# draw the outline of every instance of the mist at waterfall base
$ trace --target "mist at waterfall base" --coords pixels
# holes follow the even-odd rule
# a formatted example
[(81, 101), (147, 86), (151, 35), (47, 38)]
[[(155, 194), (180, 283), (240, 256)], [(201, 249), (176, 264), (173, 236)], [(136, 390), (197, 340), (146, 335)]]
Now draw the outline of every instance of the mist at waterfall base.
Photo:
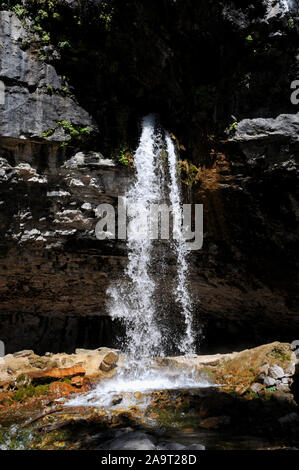
[[(145, 222), (131, 212), (130, 229), (127, 236), (128, 264), (123, 279), (110, 287), (107, 292), (110, 297), (110, 314), (113, 320), (121, 320), (125, 328), (125, 338), (121, 338), (121, 350), (124, 355), (124, 364), (118, 367), (117, 373), (113, 378), (100, 383), (95, 389), (88, 393), (69, 400), (66, 406), (112, 406), (112, 393), (125, 393), (131, 405), (134, 401), (133, 393), (137, 391), (146, 391), (210, 387), (211, 383), (204, 378), (191, 366), (196, 342), (192, 313), (192, 301), (188, 287), (188, 255), (182, 230), (182, 205), (177, 166), (178, 162), (174, 144), (168, 133), (159, 128), (153, 115), (143, 118), (140, 142), (134, 158), (136, 173), (136, 181), (126, 194), (127, 207), (142, 206), (148, 215), (150, 204), (170, 203), (172, 208), (173, 227), (176, 237), (167, 243), (151, 239), (149, 227), (150, 223), (149, 216)], [(165, 357), (168, 351), (168, 342), (173, 340), (177, 343), (178, 353), (190, 358), (190, 366), (176, 370), (157, 364), (156, 357)], [(163, 283), (167, 265), (166, 259), (170, 253), (175, 269), (173, 286), (164, 285), (164, 296), (157, 294), (158, 279)], [(169, 300), (175, 304), (180, 316), (180, 331), (175, 331), (170, 317), (163, 322), (160, 317)]]

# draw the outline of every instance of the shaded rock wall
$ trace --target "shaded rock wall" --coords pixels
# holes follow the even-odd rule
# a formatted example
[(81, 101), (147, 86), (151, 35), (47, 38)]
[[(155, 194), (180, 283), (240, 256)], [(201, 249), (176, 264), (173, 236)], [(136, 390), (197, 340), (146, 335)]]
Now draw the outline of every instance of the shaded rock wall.
[[(298, 109), (290, 100), (290, 84), (298, 74), (295, 37), (298, 29), (296, 3), (263, 1), (244, 2), (176, 1), (138, 2), (128, 0), (107, 2), (104, 11), (98, 2), (55, 2), (55, 11), (47, 1), (42, 5), (47, 15), (37, 20), (40, 2), (27, 1), (25, 15), (0, 10), (0, 33), (3, 46), (0, 50), (0, 80), (5, 84), (5, 104), (1, 106), (0, 135), (0, 210), (0, 338), (7, 343), (8, 352), (31, 347), (41, 353), (48, 349), (71, 351), (75, 346), (88, 347), (111, 343), (120, 328), (108, 319), (106, 287), (119, 278), (128, 260), (124, 244), (98, 241), (94, 234), (96, 206), (103, 202), (115, 203), (133, 179), (132, 171), (106, 158), (135, 147), (139, 118), (149, 111), (159, 112), (163, 123), (187, 149), (180, 154), (200, 168), (196, 186), (185, 188), (185, 199), (204, 204), (204, 249), (191, 254), (191, 283), (197, 325), (203, 324), (205, 336), (202, 350), (222, 350), (254, 345), (274, 340), (291, 341), (299, 327), (296, 299), (296, 259), (297, 239), (296, 159), (298, 152)], [(168, 300), (173, 281), (173, 262), (169, 260), (169, 272), (160, 281), (160, 294)], [(180, 330), (180, 315), (169, 302), (161, 321), (172, 322)], [(81, 129), (87, 128), (94, 137), (92, 141)], [(175, 351), (176, 338), (172, 338), (169, 349)]]

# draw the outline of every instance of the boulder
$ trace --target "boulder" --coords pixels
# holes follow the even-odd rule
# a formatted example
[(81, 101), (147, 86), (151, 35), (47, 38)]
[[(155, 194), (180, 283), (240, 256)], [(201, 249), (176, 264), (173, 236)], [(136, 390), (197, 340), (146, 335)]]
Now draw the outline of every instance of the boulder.
[(276, 380), (273, 378), (269, 377), (265, 377), (264, 380), (264, 385), (267, 387), (271, 387), (276, 385)]
[(250, 388), (251, 391), (258, 394), (262, 389), (263, 391), (263, 386), (259, 383), (253, 383)]
[(153, 438), (147, 434), (140, 432), (128, 432), (116, 437), (110, 441), (107, 442), (103, 448), (105, 450), (156, 450), (155, 442)]
[(275, 379), (280, 379), (285, 376), (284, 370), (280, 367), (277, 365), (273, 365), (273, 366), (269, 368), (269, 377), (271, 377)]
[(105, 371), (109, 371), (114, 368), (118, 360), (119, 355), (115, 352), (110, 352), (107, 354), (105, 354), (99, 366), (100, 370)]

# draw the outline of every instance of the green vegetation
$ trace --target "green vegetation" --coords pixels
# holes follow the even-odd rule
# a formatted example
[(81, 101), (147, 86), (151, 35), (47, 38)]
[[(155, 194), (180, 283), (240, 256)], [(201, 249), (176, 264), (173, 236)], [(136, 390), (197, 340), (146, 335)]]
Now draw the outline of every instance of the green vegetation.
[(71, 45), (69, 41), (65, 40), (66, 41), (62, 41), (58, 43), (58, 47), (61, 49), (67, 48), (71, 48)]
[(46, 139), (54, 134), (55, 130), (61, 127), (64, 129), (66, 136), (67, 140), (61, 143), (60, 146), (63, 147), (67, 146), (70, 143), (74, 141), (78, 141), (82, 140), (82, 138), (90, 135), (91, 131), (88, 126), (82, 127), (80, 127), (73, 125), (67, 121), (63, 120), (65, 121), (60, 121), (56, 123), (56, 125), (55, 129), (47, 129), (49, 130), (43, 132), (42, 135), (43, 138)]
[(229, 127), (228, 129), (230, 133), (235, 132), (238, 125), (238, 122), (236, 121), (234, 121)]
[(117, 150), (116, 155), (111, 155), (111, 158), (115, 160), (122, 165), (127, 166), (128, 166), (133, 162), (133, 158), (132, 154), (129, 149), (127, 145), (122, 145), (118, 151)]
[(103, 23), (106, 31), (110, 31), (113, 17), (114, 10), (112, 6), (112, 9), (111, 7), (107, 1), (102, 1), (101, 6), (101, 10), (99, 16), (100, 21)]
[(181, 179), (182, 183), (191, 188), (193, 185), (198, 183), (200, 175), (200, 169), (197, 167), (192, 163), (186, 160), (179, 160), (178, 163), (178, 171), (181, 177)]
[(287, 362), (291, 360), (291, 355), (286, 349), (281, 346), (275, 346), (268, 355), (277, 360), (279, 360), (282, 362)]
[(15, 402), (23, 402), (30, 398), (48, 394), (49, 392), (49, 384), (37, 385), (36, 386), (30, 383), (28, 377), (22, 376), (17, 379), (15, 389), (12, 395), (3, 399), (0, 403), (0, 405), (11, 405)]
[(259, 395), (251, 390), (246, 393), (246, 397), (250, 398), (251, 399), (259, 399), (260, 397)]
[(294, 20), (291, 16), (288, 21), (289, 28), (292, 29), (296, 26), (295, 25)]
[(45, 139), (50, 136), (53, 135), (54, 131), (53, 129), (50, 129), (42, 133), (42, 137)]

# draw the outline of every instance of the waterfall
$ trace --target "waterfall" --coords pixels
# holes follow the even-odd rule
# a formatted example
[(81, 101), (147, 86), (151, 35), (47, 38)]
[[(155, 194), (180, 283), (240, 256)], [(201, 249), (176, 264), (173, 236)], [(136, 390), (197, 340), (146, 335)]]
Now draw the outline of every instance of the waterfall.
[[(136, 181), (126, 194), (126, 200), (129, 222), (127, 235), (128, 263), (124, 278), (121, 282), (109, 288), (108, 293), (112, 300), (110, 306), (110, 314), (113, 319), (121, 319), (126, 326), (126, 348), (129, 355), (137, 361), (157, 355), (163, 356), (165, 353), (163, 343), (167, 334), (158, 322), (159, 313), (155, 304), (156, 281), (152, 273), (154, 260), (155, 241), (151, 237), (151, 214), (150, 205), (155, 204), (160, 204), (167, 200), (171, 203), (173, 224), (173, 234), (174, 240), (167, 244), (176, 261), (173, 297), (183, 318), (183, 338), (180, 342), (179, 349), (184, 354), (190, 354), (194, 352), (194, 336), (192, 328), (192, 304), (188, 288), (188, 272), (187, 253), (182, 226), (182, 208), (179, 179), (177, 169), (177, 157), (174, 144), (167, 132), (164, 139), (161, 132), (155, 130), (156, 124), (153, 116), (148, 116), (142, 120), (142, 131), (139, 145), (134, 157), (134, 163), (136, 171)], [(162, 155), (167, 156), (168, 162), (165, 169)], [(162, 261), (158, 260), (158, 264), (162, 265)]]
[(174, 144), (167, 132), (166, 141), (170, 176), (169, 185), (169, 195), (173, 213), (173, 242), (177, 260), (177, 281), (174, 294), (176, 298), (177, 303), (181, 308), (185, 323), (186, 331), (183, 339), (180, 345), (180, 350), (185, 354), (190, 354), (194, 353), (194, 334), (192, 326), (192, 304), (188, 286), (188, 275), (189, 269), (187, 259), (187, 252), (182, 223), (182, 207), (180, 189), (177, 166), (177, 157)]
[(126, 275), (128, 279), (123, 284), (108, 290), (113, 299), (110, 309), (111, 318), (119, 318), (123, 320), (126, 326), (127, 346), (128, 352), (136, 359), (158, 354), (162, 354), (161, 346), (162, 342), (161, 333), (157, 325), (153, 297), (155, 289), (155, 283), (150, 274), (153, 245), (153, 241), (150, 236), (150, 204), (158, 203), (162, 197), (162, 188), (157, 177), (157, 163), (156, 154), (159, 147), (159, 136), (155, 136), (155, 120), (153, 116), (147, 116), (142, 123), (142, 132), (139, 145), (134, 157), (134, 163), (136, 171), (136, 182), (126, 195), (126, 200), (130, 221), (127, 234), (128, 264)]
[[(163, 390), (208, 387), (212, 384), (197, 371), (192, 358), (188, 358), (189, 367), (185, 367), (177, 371), (167, 367), (158, 367), (152, 356), (167, 354), (164, 346), (169, 334), (176, 339), (178, 332), (182, 337), (179, 343), (180, 352), (186, 355), (193, 353), (195, 345), (192, 323), (192, 303), (188, 288), (188, 276), (189, 270), (186, 246), (181, 222), (182, 212), (182, 205), (175, 147), (168, 134), (157, 128), (154, 117), (148, 116), (142, 120), (142, 131), (138, 148), (135, 154), (134, 161), (136, 172), (136, 181), (127, 192), (126, 196), (129, 224), (127, 234), (128, 263), (123, 279), (108, 289), (108, 293), (111, 299), (110, 312), (112, 318), (122, 320), (126, 328), (126, 344), (122, 346), (124, 362), (114, 377), (104, 383), (100, 382), (95, 388), (86, 394), (75, 397), (66, 402), (65, 406), (97, 406), (109, 409), (114, 407), (115, 393), (122, 393), (120, 407), (136, 405), (135, 391), (150, 392), (154, 390)], [(169, 203), (172, 209), (173, 240), (166, 243), (165, 248), (175, 262), (175, 275), (167, 264), (157, 247), (162, 241), (152, 239), (150, 205)], [(168, 296), (175, 302), (183, 319), (182, 323), (183, 327), (181, 332), (174, 331), (171, 318), (167, 317), (168, 328), (159, 321), (159, 308), (155, 301), (156, 293), (163, 302)], [(171, 286), (165, 285), (165, 293), (158, 290), (158, 276), (163, 274), (164, 269), (169, 269), (168, 278), (173, 280), (174, 287), (172, 292)], [(147, 407), (150, 399), (146, 395), (145, 402)]]

